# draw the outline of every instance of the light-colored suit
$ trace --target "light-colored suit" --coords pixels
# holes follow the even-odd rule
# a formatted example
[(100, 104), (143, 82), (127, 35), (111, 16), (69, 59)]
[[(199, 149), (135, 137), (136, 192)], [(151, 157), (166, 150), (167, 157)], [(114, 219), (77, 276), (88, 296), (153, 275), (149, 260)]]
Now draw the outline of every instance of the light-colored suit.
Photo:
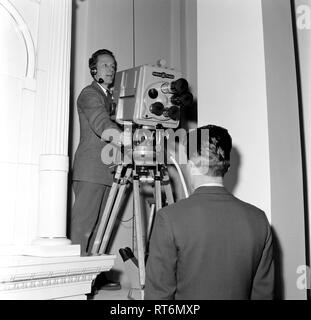
[(150, 241), (150, 253), (147, 261), (146, 274), (145, 299), (174, 299), (178, 300), (193, 299), (272, 299), (274, 287), (274, 271), (271, 229), (264, 212), (257, 208), (236, 198), (224, 188), (208, 186), (198, 188), (190, 197), (162, 209), (157, 213)]

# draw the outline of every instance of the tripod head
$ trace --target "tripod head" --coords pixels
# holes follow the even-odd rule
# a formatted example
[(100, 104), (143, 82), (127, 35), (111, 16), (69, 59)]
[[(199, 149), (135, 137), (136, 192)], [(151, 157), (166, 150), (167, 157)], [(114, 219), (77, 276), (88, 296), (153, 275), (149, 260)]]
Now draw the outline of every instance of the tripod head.
[(130, 135), (132, 139), (127, 139), (127, 141), (131, 140), (131, 145), (126, 145), (122, 146), (121, 151), (121, 159), (120, 164), (124, 165), (131, 164), (136, 167), (154, 167), (158, 165), (167, 165), (166, 154), (166, 150), (167, 142), (166, 144), (167, 133), (161, 125), (153, 126), (139, 125), (131, 123), (127, 123), (127, 124), (124, 128), (125, 135)]

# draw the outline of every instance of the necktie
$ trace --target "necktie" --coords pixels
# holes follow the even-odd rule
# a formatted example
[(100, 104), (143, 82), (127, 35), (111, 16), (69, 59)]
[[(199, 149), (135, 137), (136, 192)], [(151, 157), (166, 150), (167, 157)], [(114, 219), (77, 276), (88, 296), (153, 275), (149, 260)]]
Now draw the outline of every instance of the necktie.
[(114, 116), (115, 114), (116, 105), (115, 104), (113, 100), (113, 97), (110, 91), (109, 90), (105, 91), (107, 92), (107, 96), (109, 103), (109, 112), (110, 116)]
[(111, 92), (108, 90), (106, 90), (106, 94), (109, 101), (109, 102), (113, 101), (113, 98)]

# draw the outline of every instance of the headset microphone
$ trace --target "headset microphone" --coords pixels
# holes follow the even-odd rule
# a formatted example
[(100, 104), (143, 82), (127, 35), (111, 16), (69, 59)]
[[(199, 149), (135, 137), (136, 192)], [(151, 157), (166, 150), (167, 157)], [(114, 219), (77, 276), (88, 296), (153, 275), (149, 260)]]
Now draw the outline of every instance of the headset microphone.
[(96, 73), (97, 75), (97, 69), (98, 68), (94, 67), (90, 69), (90, 72), (95, 81), (99, 83), (100, 84), (104, 83), (104, 80), (101, 78), (100, 77), (97, 81), (95, 78)]

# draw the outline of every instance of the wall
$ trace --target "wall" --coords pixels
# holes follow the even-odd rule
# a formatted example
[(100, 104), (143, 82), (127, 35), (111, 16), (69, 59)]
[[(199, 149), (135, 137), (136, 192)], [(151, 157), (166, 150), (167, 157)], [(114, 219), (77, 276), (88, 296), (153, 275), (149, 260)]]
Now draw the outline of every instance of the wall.
[(237, 0), (233, 1), (225, 0), (221, 1), (215, 0), (203, 1), (198, 1), (198, 125), (204, 125), (209, 123), (220, 125), (228, 129), (233, 138), (232, 166), (226, 178), (226, 185), (236, 196), (257, 206), (266, 212), (267, 218), (271, 219), (270, 179), (267, 106), (266, 98), (264, 48), (261, 9), (260, 1), (253, 1)]
[(181, 46), (180, 50), (181, 60), (181, 69), (189, 83), (189, 86), (195, 98), (197, 97), (197, 0), (181, 0), (181, 34), (183, 35), (181, 39)]
[[(1, 118), (1, 141), (2, 149), (0, 154), (1, 192), (0, 254), (21, 255), (31, 252), (38, 254), (43, 244), (39, 238), (43, 238), (49, 242), (55, 237), (66, 245), (71, 243), (66, 237), (66, 219), (68, 159), (67, 152), (68, 148), (69, 82), (71, 25), (71, 0), (59, 1), (48, 0), (36, 1), (23, 0), (17, 1), (2, 0), (0, 4), (1, 24), (1, 53), (2, 63), (0, 69), (1, 93), (0, 97), (3, 116)], [(45, 247), (53, 250), (53, 246)]]
[(73, 155), (79, 143), (79, 121), (76, 109), (76, 101), (81, 90), (92, 81), (88, 66), (88, 60), (92, 53), (101, 48), (107, 48), (115, 53), (118, 64), (118, 68), (121, 70), (132, 66), (133, 60), (133, 0), (74, 0), (73, 24), (72, 47), (71, 95), (71, 109), (73, 120), (71, 151)]
[(310, 220), (311, 222), (311, 146), (311, 89), (311, 64), (310, 60), (311, 52), (311, 0), (295, 0), (296, 11), (297, 39), (300, 72), (301, 106), (301, 115), (304, 121), (300, 124), (303, 131), (303, 139), (302, 143), (304, 148), (303, 160), (304, 160), (305, 185), (304, 194), (305, 198), (306, 222), (308, 230), (307, 248), (309, 261), (307, 261), (310, 267), (311, 245), (310, 241), (311, 237)]
[(300, 290), (296, 287), (297, 271), (298, 266), (306, 264), (305, 247), (305, 228), (303, 190), (301, 149), (299, 113), (294, 45), (292, 26), (290, 1), (278, 0), (274, 1), (262, 0), (263, 12), (263, 22), (265, 49), (267, 95), (269, 126), (269, 144), (271, 173), (270, 177), (271, 189), (271, 197), (272, 225), (275, 232), (279, 266), (277, 273), (279, 288), (279, 296), (288, 299), (306, 299), (306, 291)]
[(271, 223), (274, 233), (276, 260), (276, 298), (295, 299), (306, 299), (306, 291), (296, 288), (297, 266), (305, 264), (305, 234), (300, 134), (295, 63), (290, 6), (290, 1), (248, 0), (211, 0), (207, 1), (201, 0), (198, 4), (198, 112), (199, 124), (213, 123), (225, 126), (233, 136), (232, 167), (225, 182), (226, 186), (238, 197), (263, 209)]
[(22, 1), (3, 1), (0, 6), (0, 62), (0, 102), (2, 114), (0, 118), (0, 143), (1, 147), (0, 154), (0, 200), (1, 204), (0, 217), (0, 254), (2, 247), (28, 244), (35, 238), (37, 230), (38, 198), (38, 167), (42, 133), (39, 119), (43, 110), (36, 105), (36, 96), (37, 86), (35, 61), (38, 42), (39, 6), (38, 2)]
[[(165, 59), (168, 67), (172, 67), (181, 71), (193, 81), (193, 88), (196, 89), (196, 58), (191, 59), (188, 55), (196, 56), (195, 37), (192, 30), (196, 30), (196, 1), (166, 0), (75, 0), (73, 16), (73, 41), (71, 85), (71, 112), (72, 118), (71, 127), (71, 162), (79, 141), (79, 122), (76, 107), (76, 100), (83, 87), (89, 84), (92, 80), (89, 73), (87, 61), (93, 52), (100, 48), (108, 48), (115, 53), (119, 70), (130, 68), (142, 64), (154, 64), (161, 58)], [(132, 245), (133, 222), (132, 218), (133, 214), (132, 194), (129, 198), (125, 203), (124, 211), (119, 215), (115, 230), (114, 240), (109, 251), (118, 255), (114, 268), (114, 275), (117, 279), (121, 274), (121, 283), (126, 286), (129, 282), (124, 271), (124, 264), (118, 253), (119, 248)], [(186, 52), (181, 53), (184, 48), (188, 48)], [(74, 199), (73, 194), (70, 205)], [(188, 47), (189, 42), (193, 47)]]
[[(89, 71), (88, 64), (88, 60), (92, 53), (101, 48), (106, 48), (114, 52), (120, 69), (131, 67), (133, 62), (133, 0), (91, 0), (85, 1), (75, 0), (75, 5), (73, 9), (72, 61), (71, 84), (71, 99), (70, 103), (71, 111), (71, 137), (70, 141), (71, 153), (71, 164), (73, 161), (73, 156), (78, 145), (80, 132), (79, 121), (76, 106), (76, 101), (82, 89), (92, 81)], [(128, 284), (128, 280), (124, 271), (123, 263), (118, 253), (119, 248), (131, 245), (132, 227), (131, 213), (132, 203), (130, 199), (126, 205), (128, 209), (122, 217), (123, 220), (130, 220), (125, 223), (116, 223), (116, 229), (114, 245), (110, 248), (110, 252), (117, 255), (117, 259), (114, 267), (115, 273), (112, 277), (119, 278), (119, 273), (121, 273), (122, 283)], [(71, 208), (70, 204), (74, 202), (74, 195), (72, 191), (72, 198), (69, 199), (68, 212)]]

